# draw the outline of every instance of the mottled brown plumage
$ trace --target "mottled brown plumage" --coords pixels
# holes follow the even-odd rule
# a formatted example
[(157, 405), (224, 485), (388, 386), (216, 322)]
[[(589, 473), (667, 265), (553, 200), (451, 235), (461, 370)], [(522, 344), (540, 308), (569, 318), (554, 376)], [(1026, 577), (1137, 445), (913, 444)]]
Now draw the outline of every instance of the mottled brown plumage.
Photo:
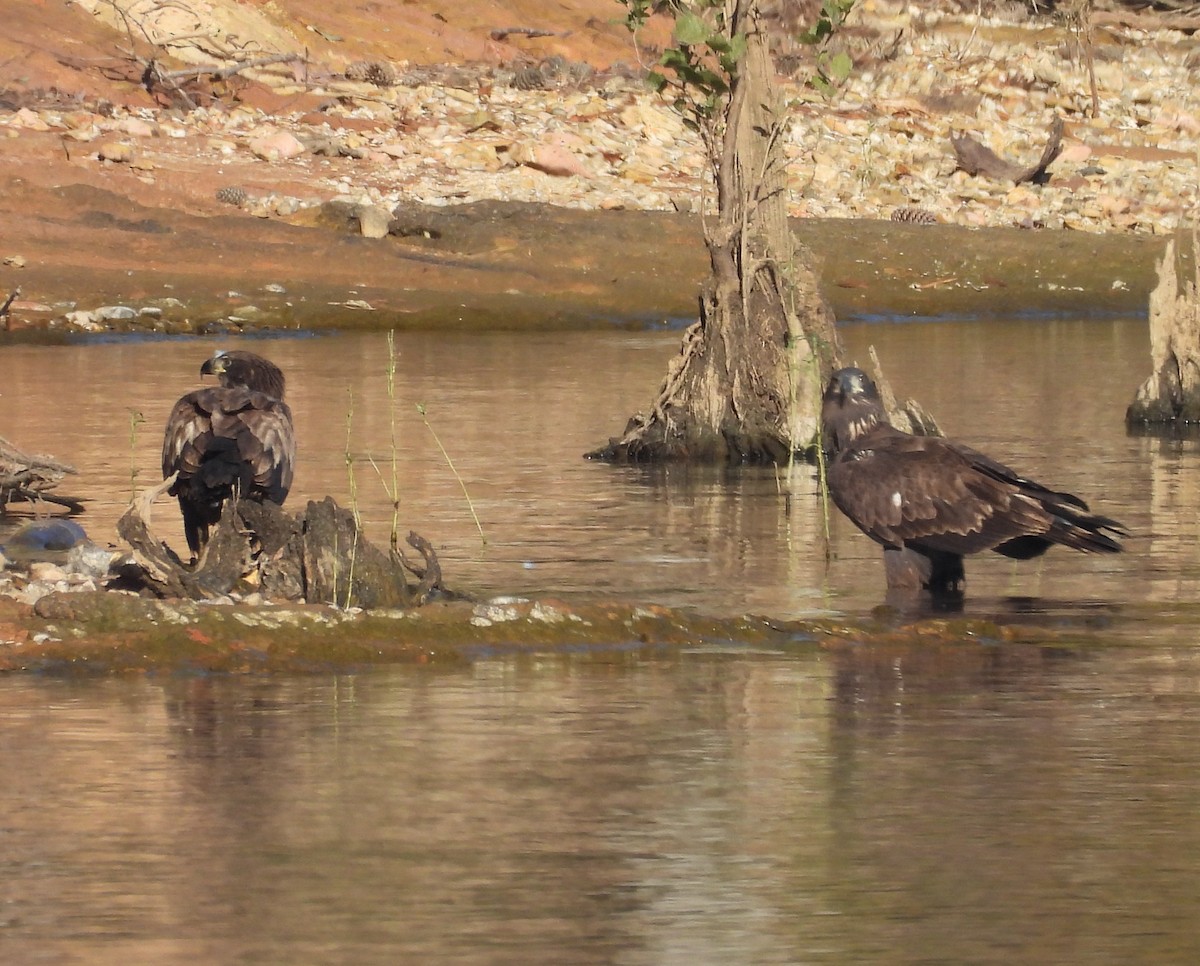
[(884, 547), (889, 588), (920, 586), (935, 592), (961, 591), (964, 578), (962, 557), (987, 549), (1018, 560), (1036, 557), (1056, 543), (1088, 552), (1119, 552), (1123, 547), (1109, 534), (1123, 535), (1123, 527), (1112, 519), (1090, 513), (1086, 503), (1072, 494), (1051, 490), (971, 448), (940, 437), (912, 436), (889, 425), (874, 383), (861, 370), (850, 368), (835, 372), (824, 393), (822, 419), (829, 491), (836, 505), (866, 534)]
[(218, 375), (221, 385), (189, 392), (176, 403), (166, 425), (162, 457), (163, 478), (179, 473), (169, 492), (179, 499), (188, 546), (197, 555), (207, 540), (209, 528), (219, 520), (223, 503), (233, 496), (283, 504), (291, 487), (295, 457), (295, 444), (291, 411), (283, 399), (286, 384), (282, 372), (268, 360), (247, 351), (218, 352), (201, 366), (201, 375)]

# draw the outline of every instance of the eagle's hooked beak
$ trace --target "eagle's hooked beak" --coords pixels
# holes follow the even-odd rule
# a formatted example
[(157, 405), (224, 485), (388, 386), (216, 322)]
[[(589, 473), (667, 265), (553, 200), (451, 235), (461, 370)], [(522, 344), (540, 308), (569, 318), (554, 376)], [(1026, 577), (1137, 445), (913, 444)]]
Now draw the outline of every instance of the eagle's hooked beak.
[(835, 373), (831, 381), (838, 395), (843, 401), (849, 398), (861, 396), (868, 393), (869, 379), (863, 371), (852, 367), (848, 367), (840, 370)]
[(227, 362), (224, 352), (218, 351), (203, 363), (200, 370), (200, 375), (214, 375), (218, 376), (224, 372), (226, 367)]

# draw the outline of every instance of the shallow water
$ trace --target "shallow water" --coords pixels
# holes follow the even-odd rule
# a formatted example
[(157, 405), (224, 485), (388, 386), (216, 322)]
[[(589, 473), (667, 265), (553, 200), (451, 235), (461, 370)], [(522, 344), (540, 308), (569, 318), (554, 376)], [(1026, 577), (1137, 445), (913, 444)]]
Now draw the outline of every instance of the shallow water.
[[(8, 962), (485, 963), (1063, 963), (1194, 962), (1200, 948), (1196, 805), (1200, 782), (1200, 653), (1197, 649), (1197, 444), (1127, 437), (1121, 416), (1149, 364), (1144, 322), (1117, 320), (859, 326), (845, 332), (855, 354), (874, 342), (899, 391), (919, 398), (952, 434), (1057, 487), (1073, 490), (1132, 529), (1126, 555), (1095, 558), (1056, 549), (1039, 564), (972, 559), (967, 614), (1036, 622), (1056, 641), (1033, 645), (794, 648), (766, 653), (710, 642), (662, 659), (560, 657), (483, 661), (460, 671), (401, 669), (358, 676), (74, 680), (0, 679), (0, 954)], [(828, 563), (811, 472), (616, 469), (580, 459), (652, 396), (679, 334), (604, 332), (526, 335), (400, 335), (396, 435), (401, 524), (434, 540), (450, 583), (480, 593), (615, 594), (725, 613), (865, 615), (884, 599), (877, 550), (841, 520), (833, 519)], [(5, 348), (0, 353), (0, 435), (77, 463), (92, 536), (108, 541), (131, 485), (156, 481), (160, 425), (215, 340)], [(347, 422), (359, 504), (373, 538), (387, 540), (391, 454), (384, 337), (357, 335), (255, 342), (288, 370), (302, 449), (294, 500), (331, 494), (348, 503)], [(182, 542), (173, 507), (155, 516), (164, 533)], [(130, 444), (131, 410), (145, 415)], [(488, 541), (480, 541), (464, 486)]]
[[(301, 452), (291, 504), (331, 494), (344, 504), (357, 501), (371, 538), (386, 544), (391, 524), (392, 454), (390, 414), (394, 411), (400, 534), (416, 529), (435, 543), (449, 584), (477, 593), (624, 594), (724, 613), (754, 612), (789, 618), (827, 610), (861, 612), (881, 601), (881, 568), (876, 547), (838, 516), (830, 520), (832, 561), (828, 563), (813, 471), (736, 470), (615, 468), (582, 460), (580, 454), (619, 433), (631, 412), (650, 403), (679, 334), (608, 331), (567, 333), (399, 334), (394, 407), (387, 396), (387, 342), (382, 334), (254, 340), (252, 346), (276, 359), (288, 373)], [(1188, 484), (1197, 460), (1197, 446), (1127, 437), (1122, 412), (1149, 366), (1144, 322), (1117, 320), (849, 326), (846, 342), (863, 359), (874, 343), (900, 392), (919, 398), (948, 432), (1057, 487), (1073, 491), (1131, 527), (1130, 554), (1115, 559), (1054, 551), (1041, 561), (1017, 566), (994, 555), (969, 562), (972, 598), (978, 602), (1013, 596), (1110, 602), (1191, 600), (1197, 591), (1196, 508), (1200, 495)], [(162, 425), (176, 397), (200, 383), (199, 364), (226, 339), (5, 347), (0, 359), (0, 434), (29, 450), (45, 449), (81, 468), (66, 488), (91, 500), (84, 522), (96, 540), (111, 540), (132, 487), (158, 481)], [(164, 502), (155, 519), (164, 536), (182, 545), (177, 508)], [(353, 498), (346, 465), (347, 431), (356, 479)]]

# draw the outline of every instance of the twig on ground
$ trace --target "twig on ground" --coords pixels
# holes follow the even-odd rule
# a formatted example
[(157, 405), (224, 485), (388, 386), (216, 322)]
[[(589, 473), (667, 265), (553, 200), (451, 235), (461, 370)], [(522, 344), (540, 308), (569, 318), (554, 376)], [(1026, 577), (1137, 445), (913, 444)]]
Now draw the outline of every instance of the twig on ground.
[(283, 53), (238, 62), (224, 67), (218, 67), (214, 65), (204, 65), (169, 71), (159, 71), (157, 76), (165, 80), (197, 79), (201, 77), (208, 77), (214, 80), (223, 80), (236, 75), (244, 70), (284, 63), (303, 62), (307, 59), (303, 53)]
[(425, 562), (424, 570), (408, 562), (402, 552), (393, 551), (393, 556), (399, 558), (402, 565), (419, 579), (419, 584), (414, 590), (414, 598), (418, 604), (426, 603), (434, 592), (442, 589), (442, 573), (436, 553), (429, 541), (414, 531), (410, 531), (405, 541), (420, 553)]
[(560, 36), (560, 34), (552, 31), (536, 28), (516, 27), (500, 28), (491, 30), (489, 34), (490, 39), (498, 41), (504, 41), (511, 35), (516, 35), (533, 38)]
[(33, 503), (44, 502), (64, 507), (75, 513), (83, 511), (82, 501), (74, 498), (50, 495), (47, 491), (56, 487), (64, 475), (77, 473), (74, 467), (46, 456), (25, 454), (0, 436), (0, 513), (4, 512), (5, 503), (16, 500)]
[(0, 318), (6, 318), (9, 314), (12, 303), (20, 296), (21, 290), (19, 286), (11, 292), (0, 307)]

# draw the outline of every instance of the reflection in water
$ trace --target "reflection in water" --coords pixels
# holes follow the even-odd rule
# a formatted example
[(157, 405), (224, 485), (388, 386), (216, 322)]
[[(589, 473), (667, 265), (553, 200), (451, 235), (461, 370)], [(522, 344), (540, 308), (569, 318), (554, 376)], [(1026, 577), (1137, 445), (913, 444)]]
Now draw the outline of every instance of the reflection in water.
[[(1197, 591), (1197, 443), (1127, 438), (1120, 417), (1147, 364), (1144, 325), (1133, 321), (860, 327), (846, 333), (856, 354), (874, 341), (899, 391), (918, 397), (954, 436), (1083, 496), (1131, 528), (1130, 553), (1106, 559), (1054, 551), (1035, 565), (972, 559), (966, 613), (1045, 628), (1042, 646), (968, 640), (954, 645), (795, 647), (775, 654), (706, 645), (656, 660), (596, 657), (486, 661), (460, 671), (398, 670), (361, 676), (73, 680), (0, 679), (0, 948), (6, 962), (87, 963), (933, 963), (1192, 962), (1200, 951), (1197, 798), (1200, 767), (1200, 659), (1194, 654)], [(397, 415), (400, 524), (431, 536), (455, 585), (486, 592), (620, 593), (641, 599), (786, 618), (830, 610), (863, 614), (884, 601), (878, 550), (837, 516), (828, 521), (830, 562), (811, 471), (610, 468), (580, 459), (653, 392), (678, 335), (603, 333), (400, 336)], [(188, 342), (5, 348), (0, 354), (0, 435), (78, 463), (91, 533), (107, 540), (133, 483), (156, 480), (160, 424), (215, 343)], [(347, 421), (361, 510), (380, 541), (390, 526), (390, 422), (382, 335), (260, 342), (287, 369), (302, 448), (295, 497), (347, 496)], [(454, 459), (487, 535), (485, 546), (430, 427)], [(131, 411), (146, 414), (130, 446)]]
[(559, 660), (486, 662), (462, 672), (382, 672), (363, 677), (74, 682), (0, 681), (0, 762), (8, 776), (3, 793), (4, 944), (7, 961), (79, 962), (832, 963), (1187, 962), (1200, 940), (1195, 910), (1200, 874), (1187, 858), (1200, 843), (1194, 816), (1200, 742), (1195, 655), (1150, 659), (1133, 648), (1076, 654), (1037, 648), (954, 648), (751, 654), (699, 652), (631, 665)]

